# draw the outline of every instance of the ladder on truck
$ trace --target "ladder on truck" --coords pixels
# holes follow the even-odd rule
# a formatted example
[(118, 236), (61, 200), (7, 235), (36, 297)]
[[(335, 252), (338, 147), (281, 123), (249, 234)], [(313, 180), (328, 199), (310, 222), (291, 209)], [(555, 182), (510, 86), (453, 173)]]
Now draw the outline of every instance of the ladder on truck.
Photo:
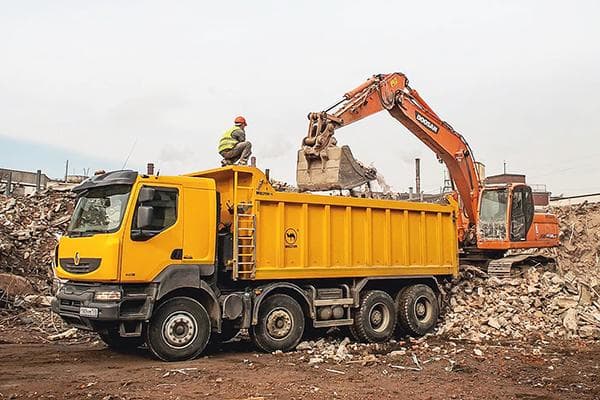
[(252, 207), (252, 203), (239, 203), (236, 212), (234, 222), (233, 279), (236, 280), (241, 277), (244, 278), (254, 278), (256, 270), (256, 215), (251, 211)]

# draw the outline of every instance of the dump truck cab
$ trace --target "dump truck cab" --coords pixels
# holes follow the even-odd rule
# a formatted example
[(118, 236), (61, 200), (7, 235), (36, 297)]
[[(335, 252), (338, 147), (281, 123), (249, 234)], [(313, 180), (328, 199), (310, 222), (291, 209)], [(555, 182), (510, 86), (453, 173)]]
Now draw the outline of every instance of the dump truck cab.
[(356, 340), (375, 342), (391, 339), (397, 323), (409, 334), (422, 335), (432, 330), (438, 320), (440, 293), (438, 281), (458, 275), (458, 252), (456, 236), (456, 204), (443, 205), (279, 192), (275, 190), (264, 173), (254, 167), (230, 166), (180, 176), (140, 175), (133, 171), (116, 171), (93, 177), (75, 188), (78, 198), (71, 222), (57, 249), (55, 274), (62, 282), (52, 303), (53, 310), (71, 325), (98, 332), (102, 340), (113, 348), (134, 347), (145, 343), (156, 357), (170, 361), (191, 359), (202, 353), (209, 341), (225, 341), (247, 328), (255, 345), (265, 351), (292, 350), (308, 330), (349, 325)]
[[(133, 171), (116, 171), (91, 178), (75, 189), (78, 198), (71, 222), (57, 249), (56, 275), (67, 282), (61, 289), (54, 308), (70, 323), (84, 328), (137, 335), (141, 332), (141, 321), (148, 319), (154, 302), (163, 290), (181, 280), (191, 279), (199, 284), (201, 277), (212, 277), (215, 272), (216, 232), (218, 203), (214, 180), (181, 176), (162, 177), (141, 175)], [(185, 207), (183, 202), (200, 205), (197, 207)], [(183, 221), (195, 221), (187, 224)]]

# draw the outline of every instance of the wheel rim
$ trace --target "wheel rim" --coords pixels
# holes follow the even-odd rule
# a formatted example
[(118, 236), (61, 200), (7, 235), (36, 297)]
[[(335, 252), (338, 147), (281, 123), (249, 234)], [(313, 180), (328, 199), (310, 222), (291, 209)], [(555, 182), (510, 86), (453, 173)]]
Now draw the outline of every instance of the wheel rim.
[(197, 323), (195, 318), (190, 313), (182, 311), (177, 312), (172, 314), (167, 318), (163, 324), (162, 329), (163, 338), (170, 347), (178, 349), (182, 349), (190, 345), (196, 338), (198, 334)]
[(377, 332), (382, 332), (386, 330), (389, 325), (391, 317), (391, 313), (388, 307), (383, 303), (374, 304), (369, 313), (369, 322), (373, 330)]
[(272, 338), (277, 339), (282, 339), (288, 336), (292, 330), (293, 326), (293, 319), (290, 313), (283, 309), (275, 309), (268, 314), (266, 321), (266, 326), (267, 332)]
[(426, 296), (421, 296), (416, 299), (414, 306), (414, 313), (418, 321), (423, 322), (427, 322), (431, 318), (432, 310), (432, 306), (430, 301)]

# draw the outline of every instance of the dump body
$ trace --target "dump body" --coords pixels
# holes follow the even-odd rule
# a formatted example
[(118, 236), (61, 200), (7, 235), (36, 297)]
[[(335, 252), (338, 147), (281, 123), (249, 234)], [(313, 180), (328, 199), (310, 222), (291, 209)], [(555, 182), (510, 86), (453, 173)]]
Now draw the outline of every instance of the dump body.
[(303, 279), (393, 276), (457, 275), (458, 267), (458, 251), (455, 220), (456, 205), (445, 205), (284, 192), (275, 191), (260, 170), (246, 167), (230, 167), (190, 175), (214, 178), (222, 206), (220, 218), (222, 223), (231, 224), (234, 236), (234, 252), (240, 246), (233, 260), (234, 279)]

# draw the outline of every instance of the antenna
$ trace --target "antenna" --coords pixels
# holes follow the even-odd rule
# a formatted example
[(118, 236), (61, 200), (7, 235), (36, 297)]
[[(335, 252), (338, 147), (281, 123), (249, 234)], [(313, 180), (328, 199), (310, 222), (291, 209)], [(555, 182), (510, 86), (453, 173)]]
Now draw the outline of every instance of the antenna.
[(124, 169), (135, 147), (137, 143), (138, 140), (137, 137), (131, 147), (130, 151), (129, 152), (121, 169)]

